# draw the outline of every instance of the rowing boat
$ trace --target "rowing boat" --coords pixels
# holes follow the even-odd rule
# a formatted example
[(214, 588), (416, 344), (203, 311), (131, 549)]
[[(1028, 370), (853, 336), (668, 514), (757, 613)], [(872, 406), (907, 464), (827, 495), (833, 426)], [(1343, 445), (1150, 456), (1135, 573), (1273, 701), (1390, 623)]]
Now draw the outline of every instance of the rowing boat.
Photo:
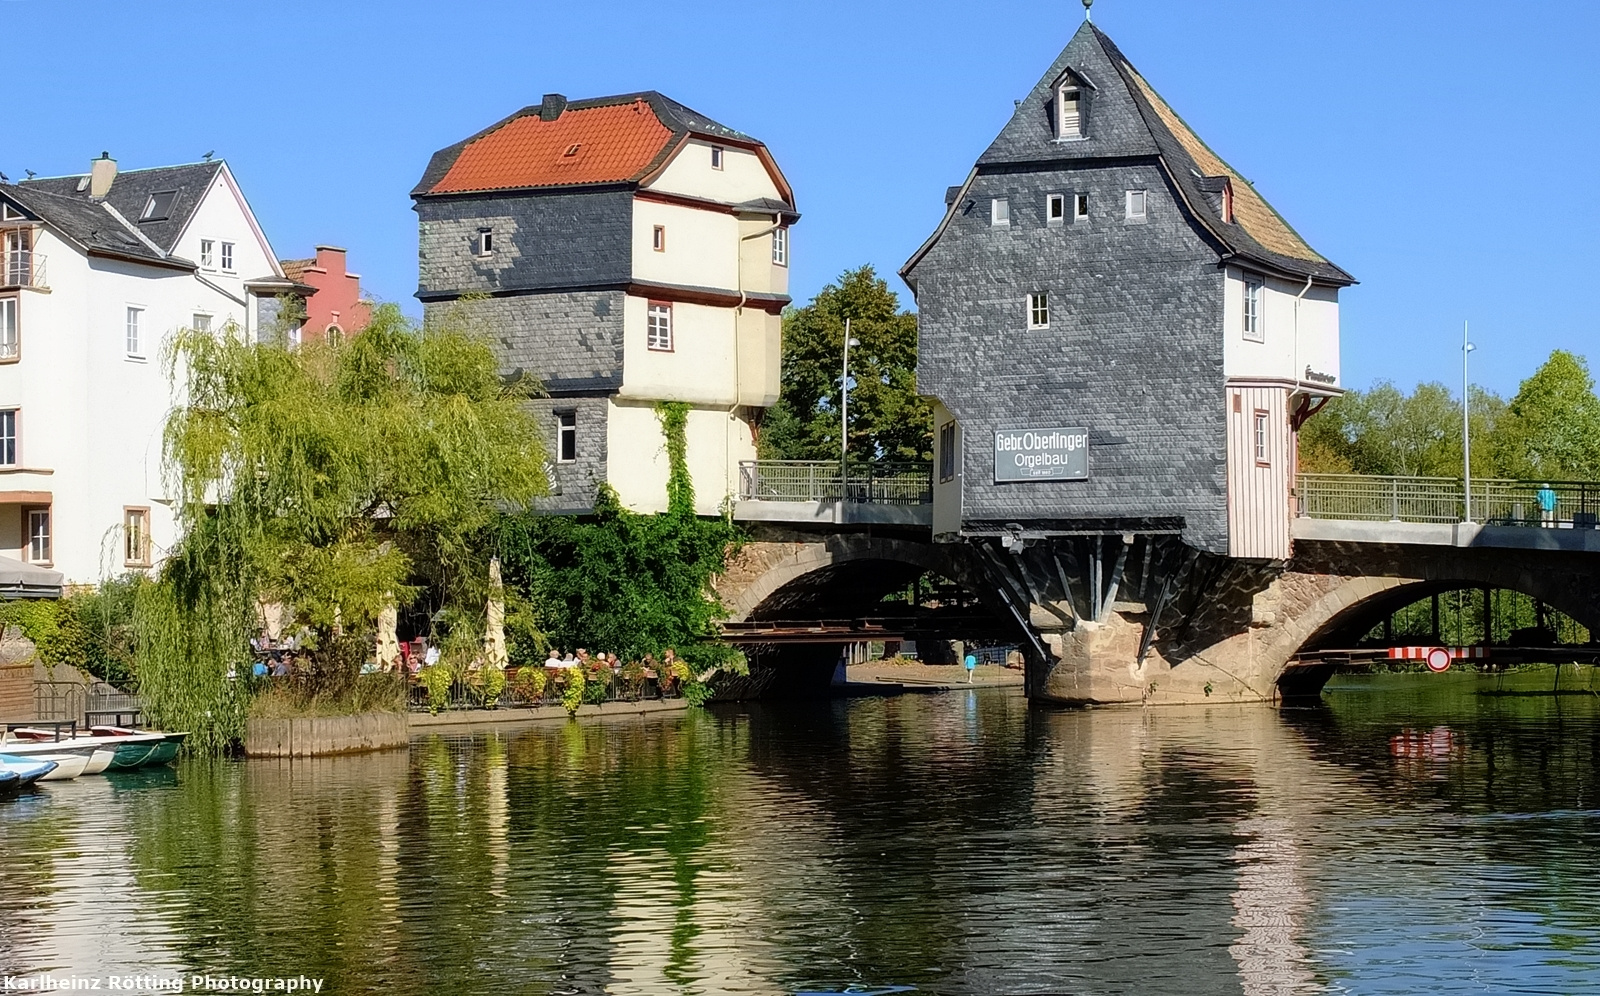
[(57, 769), (56, 762), (31, 758), (11, 756), (0, 754), (0, 770), (5, 770), (17, 776), (19, 787), (30, 785)]

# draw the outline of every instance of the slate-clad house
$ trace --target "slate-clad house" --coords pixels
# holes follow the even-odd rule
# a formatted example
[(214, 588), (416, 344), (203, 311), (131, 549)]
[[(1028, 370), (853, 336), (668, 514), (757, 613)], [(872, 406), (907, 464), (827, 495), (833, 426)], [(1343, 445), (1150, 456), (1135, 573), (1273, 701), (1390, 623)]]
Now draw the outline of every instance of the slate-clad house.
[(1328, 398), (1339, 393), (1338, 292), (1354, 279), (1312, 249), (1246, 180), (1205, 145), (1101, 31), (1086, 22), (1016, 111), (960, 187), (949, 190), (944, 221), (902, 270), (920, 310), (918, 388), (936, 403), (935, 534), (943, 538), (1003, 534), (1014, 521), (1048, 533), (1176, 531), (1194, 548), (1243, 558), (1287, 558), (1296, 428)]
[(36, 178), (0, 186), (0, 554), (56, 568), (69, 584), (83, 584), (160, 562), (174, 540), (174, 520), (162, 473), (162, 427), (175, 400), (161, 361), (165, 341), (176, 328), (221, 329), (232, 324), (248, 336), (270, 331), (278, 294), (292, 290), (228, 166), (222, 160), (119, 172), (116, 161), (103, 154), (81, 175)]
[(754, 458), (756, 413), (777, 399), (782, 310), (788, 298), (789, 227), (798, 219), (791, 190), (765, 145), (654, 92), (571, 101), (555, 94), (434, 155), (413, 195), (420, 226), (420, 289), (428, 320), (443, 320), (453, 310), (495, 333), (507, 371), (536, 376), (548, 395), (535, 408), (546, 424), (556, 494), (547, 507), (572, 511), (590, 507), (597, 483), (610, 482), (626, 505), (645, 512), (664, 508), (668, 465), (655, 405), (660, 401), (688, 402), (687, 456), (701, 513), (714, 513), (736, 486), (739, 460)]

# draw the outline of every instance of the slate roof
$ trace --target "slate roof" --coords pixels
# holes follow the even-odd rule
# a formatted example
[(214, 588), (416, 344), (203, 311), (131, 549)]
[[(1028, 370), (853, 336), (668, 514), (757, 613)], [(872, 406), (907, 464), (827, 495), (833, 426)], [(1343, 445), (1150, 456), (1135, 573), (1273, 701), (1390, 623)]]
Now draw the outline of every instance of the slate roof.
[(0, 185), (0, 195), (15, 202), (34, 216), (49, 224), (68, 239), (80, 245), (87, 251), (143, 261), (188, 267), (193, 264), (169, 256), (155, 244), (140, 238), (138, 229), (103, 202), (92, 201), (85, 195), (81, 197), (58, 194), (35, 188), (31, 185)]
[[(160, 257), (173, 252), (184, 229), (223, 165), (221, 159), (216, 161), (118, 172), (104, 201), (160, 249)], [(90, 198), (85, 184), (83, 191), (78, 189), (85, 175), (23, 180), (17, 186), (26, 193), (38, 192), (91, 207), (99, 208)], [(152, 194), (174, 191), (176, 196), (165, 220), (138, 221)], [(50, 201), (60, 206), (63, 201)]]
[[(978, 172), (1033, 166), (1044, 168), (1094, 165), (1094, 161), (1156, 157), (1193, 214), (1225, 251), (1281, 272), (1340, 285), (1355, 283), (1354, 278), (1311, 248), (1244, 177), (1213, 152), (1130, 63), (1108, 36), (1087, 21), (1020, 105), (1001, 132), (976, 163)], [(1057, 141), (1050, 121), (1056, 84), (1070, 71), (1084, 83), (1087, 109), (1084, 140)], [(1232, 183), (1233, 220), (1222, 218), (1223, 177)], [(901, 271), (907, 273), (937, 238), (937, 232)]]
[(524, 108), (467, 139), (434, 154), (412, 197), (496, 191), (640, 182), (661, 167), (689, 134), (765, 149), (760, 141), (726, 126), (654, 91), (570, 101), (552, 94), (543, 102)]

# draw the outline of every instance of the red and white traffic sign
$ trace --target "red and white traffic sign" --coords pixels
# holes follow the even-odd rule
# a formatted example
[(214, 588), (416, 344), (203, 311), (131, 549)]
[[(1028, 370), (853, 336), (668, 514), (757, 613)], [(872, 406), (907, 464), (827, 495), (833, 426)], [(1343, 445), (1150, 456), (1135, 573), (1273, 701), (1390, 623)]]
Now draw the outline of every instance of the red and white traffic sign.
[(1452, 654), (1447, 648), (1435, 647), (1428, 650), (1425, 662), (1430, 671), (1437, 673), (1445, 672), (1450, 668), (1452, 661)]

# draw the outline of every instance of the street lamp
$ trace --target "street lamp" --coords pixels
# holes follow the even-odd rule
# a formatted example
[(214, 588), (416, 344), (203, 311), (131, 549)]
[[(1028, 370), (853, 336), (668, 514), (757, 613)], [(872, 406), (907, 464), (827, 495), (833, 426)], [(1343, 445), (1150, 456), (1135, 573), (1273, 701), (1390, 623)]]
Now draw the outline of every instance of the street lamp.
[(850, 336), (850, 319), (847, 317), (844, 338), (843, 365), (841, 385), (841, 498), (848, 500), (847, 471), (848, 441), (848, 374), (849, 351), (852, 346), (860, 346), (860, 341)]
[(1463, 328), (1463, 393), (1462, 406), (1463, 428), (1463, 462), (1465, 493), (1465, 511), (1464, 522), (1472, 523), (1471, 506), (1470, 439), (1470, 388), (1468, 372), (1468, 358), (1475, 347), (1468, 339), (1468, 322), (1464, 319)]

